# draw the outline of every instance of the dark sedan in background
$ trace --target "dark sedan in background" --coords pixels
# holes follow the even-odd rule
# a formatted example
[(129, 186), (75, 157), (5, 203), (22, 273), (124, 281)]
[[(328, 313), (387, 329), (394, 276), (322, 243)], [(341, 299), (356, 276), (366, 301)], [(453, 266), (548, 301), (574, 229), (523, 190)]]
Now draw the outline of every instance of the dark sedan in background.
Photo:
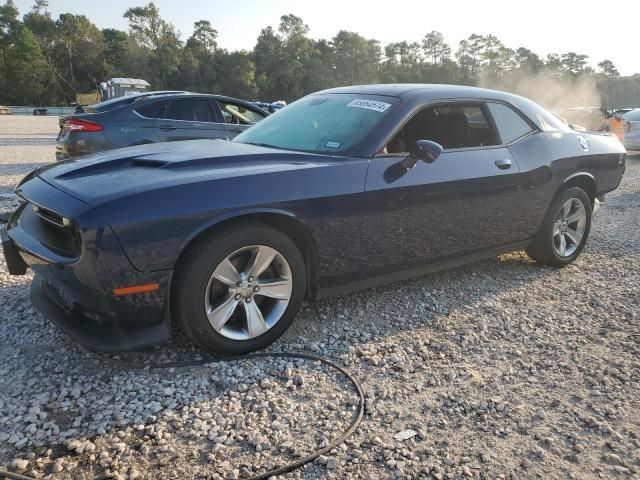
[(155, 144), (128, 148), (37, 169), (20, 182), (16, 192), (24, 201), (9, 221), (3, 243), (10, 274), (25, 273), (28, 265), (35, 273), (31, 299), (37, 308), (61, 327), (95, 349), (130, 349), (166, 341), (173, 321), (201, 346), (220, 354), (238, 354), (266, 346), (280, 336), (292, 322), (303, 301), (475, 261), (523, 248), (538, 262), (562, 268), (575, 260), (585, 246), (596, 202), (619, 185), (625, 168), (626, 150), (612, 133), (576, 133), (558, 118), (527, 99), (500, 92), (467, 87), (439, 85), (369, 85), (328, 90), (304, 97), (237, 136), (233, 141), (207, 140)]
[(159, 91), (121, 97), (91, 106), (82, 107), (83, 111), (60, 119), (60, 130), (57, 140), (56, 158), (60, 160), (116, 148), (160, 142), (199, 139), (231, 139), (245, 129), (266, 117), (268, 112), (248, 102), (224, 96), (199, 94), (176, 91)]

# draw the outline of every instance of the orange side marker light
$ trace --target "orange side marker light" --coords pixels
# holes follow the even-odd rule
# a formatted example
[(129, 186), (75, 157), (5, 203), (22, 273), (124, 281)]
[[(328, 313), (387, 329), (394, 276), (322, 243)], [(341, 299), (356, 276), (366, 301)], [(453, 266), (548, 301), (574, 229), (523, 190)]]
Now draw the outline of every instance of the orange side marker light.
[(156, 283), (151, 284), (147, 284), (135, 286), (114, 289), (113, 292), (116, 296), (122, 296), (140, 293), (144, 293), (159, 290), (160, 286)]

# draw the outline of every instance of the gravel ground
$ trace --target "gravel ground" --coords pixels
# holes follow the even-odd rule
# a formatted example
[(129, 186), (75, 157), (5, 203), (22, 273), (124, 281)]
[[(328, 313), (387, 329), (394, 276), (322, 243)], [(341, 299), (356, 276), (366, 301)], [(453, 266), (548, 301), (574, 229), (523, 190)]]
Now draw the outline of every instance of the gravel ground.
[[(366, 417), (356, 434), (334, 452), (286, 478), (640, 478), (640, 156), (630, 157), (622, 186), (609, 197), (595, 220), (587, 248), (577, 262), (562, 270), (539, 266), (519, 252), (470, 266), (307, 305), (292, 328), (271, 351), (308, 351), (343, 363), (361, 381), (366, 395)], [(28, 301), (29, 277), (8, 277), (4, 263), (0, 261), (0, 463), (38, 478), (74, 479), (111, 478), (241, 478), (296, 459), (340, 434), (354, 417), (356, 398), (343, 379), (320, 365), (306, 361), (258, 360), (163, 370), (132, 368), (117, 364), (123, 359), (149, 363), (199, 358), (200, 353), (181, 337), (160, 348), (119, 356), (98, 356), (85, 351), (36, 313)], [(48, 118), (13, 117), (11, 126), (0, 117), (0, 187), (9, 187), (34, 166), (53, 160), (53, 145), (1, 144), (4, 137), (52, 137), (56, 124)]]

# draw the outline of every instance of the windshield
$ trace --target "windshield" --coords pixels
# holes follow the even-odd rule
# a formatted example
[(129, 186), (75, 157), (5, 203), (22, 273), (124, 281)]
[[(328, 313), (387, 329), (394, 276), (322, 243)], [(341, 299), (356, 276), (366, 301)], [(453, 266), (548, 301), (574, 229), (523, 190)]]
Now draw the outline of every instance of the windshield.
[(640, 109), (636, 109), (622, 115), (622, 118), (627, 121), (640, 121)]
[(300, 99), (238, 135), (233, 141), (285, 149), (324, 153), (342, 153), (356, 146), (372, 132), (392, 110), (400, 100), (394, 97), (351, 94), (315, 94)]

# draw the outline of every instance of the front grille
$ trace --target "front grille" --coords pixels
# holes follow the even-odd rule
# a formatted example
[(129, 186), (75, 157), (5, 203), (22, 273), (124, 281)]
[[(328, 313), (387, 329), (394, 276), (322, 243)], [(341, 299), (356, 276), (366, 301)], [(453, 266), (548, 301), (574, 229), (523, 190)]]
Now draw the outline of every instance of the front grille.
[(69, 219), (50, 210), (34, 204), (26, 205), (19, 219), (20, 226), (32, 237), (36, 239), (56, 253), (65, 257), (76, 258), (80, 255), (81, 249), (81, 240), (79, 231), (76, 225)]
[(57, 226), (63, 228), (71, 224), (62, 216), (50, 210), (44, 208), (37, 205), (33, 204), (33, 210), (40, 218)]

